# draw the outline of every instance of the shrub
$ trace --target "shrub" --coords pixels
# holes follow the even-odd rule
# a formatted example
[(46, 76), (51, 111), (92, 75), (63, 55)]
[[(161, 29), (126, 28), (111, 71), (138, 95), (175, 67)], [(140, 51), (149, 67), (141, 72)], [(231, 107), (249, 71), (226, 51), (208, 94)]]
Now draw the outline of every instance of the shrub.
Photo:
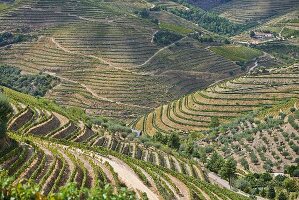
[(181, 39), (182, 37), (182, 36), (172, 32), (166, 31), (159, 31), (154, 35), (154, 39), (153, 40), (156, 44), (161, 45), (169, 45)]
[(285, 193), (284, 192), (280, 192), (280, 194), (278, 196), (278, 200), (287, 200), (287, 197)]
[(238, 179), (235, 183), (235, 187), (247, 193), (249, 193), (251, 188), (251, 187), (250, 183), (246, 180), (242, 178), (240, 179)]
[(268, 191), (268, 196), (267, 194), (268, 198), (273, 199), (275, 198), (276, 194), (275, 190), (273, 186), (269, 186)]

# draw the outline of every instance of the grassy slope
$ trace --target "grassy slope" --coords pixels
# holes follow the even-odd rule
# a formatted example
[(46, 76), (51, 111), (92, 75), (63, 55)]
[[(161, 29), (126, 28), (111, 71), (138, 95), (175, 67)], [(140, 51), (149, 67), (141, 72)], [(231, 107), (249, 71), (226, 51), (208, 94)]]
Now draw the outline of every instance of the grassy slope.
[(233, 61), (242, 61), (247, 62), (262, 55), (262, 52), (258, 50), (243, 46), (229, 45), (225, 45), (227, 46), (212, 47), (210, 48), (213, 52)]

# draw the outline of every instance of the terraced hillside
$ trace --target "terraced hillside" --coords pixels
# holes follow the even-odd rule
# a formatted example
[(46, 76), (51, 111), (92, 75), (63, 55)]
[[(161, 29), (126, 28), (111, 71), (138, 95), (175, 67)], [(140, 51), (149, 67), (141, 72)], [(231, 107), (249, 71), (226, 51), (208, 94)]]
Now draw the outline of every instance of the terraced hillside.
[(72, 182), (76, 182), (78, 189), (101, 187), (107, 184), (112, 185), (116, 193), (121, 187), (125, 186), (136, 192), (137, 197), (146, 196), (151, 199), (248, 199), (246, 197), (218, 187), (207, 182), (200, 163), (177, 155), (164, 152), (153, 147), (146, 147), (125, 137), (123, 133), (112, 134), (103, 128), (94, 124), (88, 126), (74, 114), (53, 105), (44, 100), (39, 100), (4, 88), (4, 92), (10, 99), (14, 112), (8, 124), (9, 136), (12, 140), (10, 146), (6, 150), (1, 149), (0, 166), (8, 171), (9, 175), (15, 175), (15, 183), (31, 179), (39, 185), (44, 195), (57, 192), (60, 187)]
[[(266, 44), (269, 42), (274, 41), (277, 43), (281, 43), (281, 46), (286, 43), (287, 46), (298, 46), (299, 43), (298, 38), (299, 38), (298, 33), (298, 20), (297, 20), (299, 12), (298, 9), (289, 13), (275, 17), (263, 24), (254, 28), (253, 31), (257, 33), (258, 34), (263, 34), (270, 33), (272, 37), (263, 37), (259, 38), (255, 37), (250, 37), (250, 33), (248, 32), (243, 32), (243, 33), (233, 37), (235, 41), (241, 41), (246, 43), (257, 44), (261, 44), (265, 43)], [(280, 49), (278, 48), (277, 52)]]
[(221, 155), (225, 156), (232, 155), (238, 162), (239, 168), (243, 170), (248, 170), (256, 172), (266, 171), (270, 172), (283, 173), (286, 165), (292, 165), (298, 157), (299, 153), (299, 143), (298, 120), (297, 99), (293, 99), (274, 109), (270, 109), (270, 111), (265, 119), (258, 120), (251, 116), (243, 117), (232, 124), (226, 125), (216, 131), (216, 138), (214, 134), (210, 134), (204, 139), (198, 141), (198, 145), (208, 147), (209, 146), (215, 148)]
[(241, 1), (233, 0), (216, 7), (212, 10), (221, 14), (221, 16), (225, 17), (235, 22), (242, 23), (262, 22), (263, 21), (270, 17), (276, 16), (287, 13), (289, 11), (297, 9), (299, 5), (298, 1), (294, 0), (287, 0), (283, 1), (275, 0), (249, 0)]
[[(204, 87), (220, 79), (226, 78), (243, 72), (236, 64), (210, 51), (206, 46), (186, 35), (180, 40), (168, 46), (157, 45), (153, 40), (154, 36), (160, 29), (175, 28), (165, 20), (164, 24), (157, 25), (149, 20), (137, 16), (134, 12), (144, 8), (149, 8), (151, 4), (144, 2), (118, 1), (102, 2), (69, 0), (65, 2), (42, 0), (28, 0), (13, 9), (2, 12), (0, 18), (1, 22), (0, 31), (8, 31), (26, 33), (35, 36), (33, 40), (2, 47), (0, 51), (0, 63), (17, 67), (27, 73), (34, 73), (43, 72), (60, 78), (61, 84), (54, 88), (48, 93), (47, 97), (61, 104), (81, 107), (91, 114), (109, 116), (130, 121), (163, 103), (176, 99), (183, 95)], [(187, 27), (191, 32), (202, 28), (193, 24)], [(177, 17), (181, 23), (185, 26), (187, 21)], [(128, 9), (120, 9), (121, 5)], [(178, 60), (173, 60), (174, 56)]]
[(251, 111), (274, 105), (289, 98), (298, 98), (298, 64), (290, 67), (268, 71), (263, 72), (258, 70), (253, 70), (251, 74), (227, 81), (212, 85), (205, 90), (201, 90), (181, 98), (168, 104), (160, 106), (150, 113), (144, 116), (137, 121), (134, 127), (141, 130), (150, 135), (160, 132), (178, 131), (183, 132), (187, 132), (207, 130), (215, 125), (214, 122), (224, 123)]

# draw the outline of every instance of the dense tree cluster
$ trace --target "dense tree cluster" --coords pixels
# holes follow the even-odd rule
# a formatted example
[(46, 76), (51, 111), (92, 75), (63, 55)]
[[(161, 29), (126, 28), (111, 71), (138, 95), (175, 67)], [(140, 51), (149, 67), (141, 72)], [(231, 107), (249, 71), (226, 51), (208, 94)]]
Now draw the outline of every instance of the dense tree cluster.
[(3, 32), (5, 33), (0, 33), (0, 47), (3, 46), (5, 46), (11, 44), (27, 41), (31, 39), (32, 37), (32, 36), (21, 34), (14, 34), (10, 32)]
[(0, 85), (14, 89), (21, 92), (36, 96), (44, 96), (48, 90), (55, 86), (56, 83), (57, 85), (58, 79), (49, 75), (43, 74), (36, 74), (32, 75), (26, 74), (22, 74), (20, 69), (14, 67), (6, 66), (0, 66)]
[(171, 9), (170, 12), (183, 18), (198, 24), (204, 28), (210, 31), (220, 34), (230, 35), (234, 35), (239, 33), (245, 30), (251, 26), (253, 25), (248, 24), (250, 25), (244, 25), (233, 23), (226, 19), (222, 17), (221, 17), (215, 13), (209, 12), (193, 7), (191, 7), (191, 8), (187, 10), (179, 9)]
[(249, 194), (261, 196), (266, 198), (273, 199), (277, 198), (278, 199), (282, 198), (282, 196), (287, 197), (284, 199), (286, 199), (292, 195), (297, 195), (291, 193), (294, 192), (298, 191), (299, 187), (298, 183), (297, 182), (294, 178), (289, 178), (286, 176), (282, 175), (278, 175), (275, 177), (268, 173), (264, 173), (260, 174), (256, 173), (253, 174), (249, 174), (243, 177), (241, 177), (234, 182), (234, 186), (239, 189)]
[(299, 177), (299, 157), (296, 159), (297, 165), (285, 166), (284, 173), (287, 174), (288, 174), (292, 177)]
[(236, 172), (237, 162), (232, 158), (225, 159), (220, 155), (216, 152), (214, 152), (207, 162), (207, 168), (213, 172), (214, 172), (221, 175), (221, 177), (228, 180), (230, 184), (232, 183), (232, 179), (235, 175)]
[(7, 125), (8, 119), (9, 121), (9, 116), (12, 112), (12, 109), (7, 99), (4, 95), (0, 93), (0, 139), (4, 137), (6, 132)]
[(157, 142), (159, 142), (165, 145), (166, 145), (171, 148), (178, 150), (180, 148), (181, 142), (180, 144), (180, 139), (177, 133), (171, 133), (170, 135), (166, 134), (164, 135), (160, 132), (157, 133), (157, 134), (153, 136), (153, 140)]
[[(102, 127), (103, 128), (104, 128), (110, 132), (115, 133), (122, 133), (127, 135), (128, 134), (132, 133), (132, 132), (131, 128), (127, 127), (125, 124), (118, 121), (113, 120), (102, 117), (93, 117), (87, 120), (87, 126), (91, 128), (92, 125), (97, 125)], [(124, 134), (123, 136), (125, 136)]]
[(172, 32), (166, 31), (158, 31), (154, 36), (153, 40), (156, 44), (166, 46), (164, 45), (169, 45), (181, 39), (182, 37), (182, 36)]
[(298, 45), (293, 45), (288, 43), (278, 42), (269, 42), (255, 46), (256, 48), (271, 54), (281, 59), (285, 62), (289, 64), (292, 64), (298, 62), (299, 58), (299, 49)]

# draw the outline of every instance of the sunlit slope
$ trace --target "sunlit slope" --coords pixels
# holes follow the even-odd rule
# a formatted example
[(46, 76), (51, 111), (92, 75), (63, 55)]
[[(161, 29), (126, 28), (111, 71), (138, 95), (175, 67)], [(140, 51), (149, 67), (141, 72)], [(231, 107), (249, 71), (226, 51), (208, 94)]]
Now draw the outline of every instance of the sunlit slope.
[(270, 73), (252, 74), (231, 80), (216, 84), (204, 90), (201, 90), (181, 98), (168, 104), (160, 106), (150, 113), (141, 118), (135, 125), (136, 128), (142, 130), (150, 135), (154, 134), (158, 131), (167, 132), (172, 130), (185, 132), (205, 130), (211, 127), (211, 120), (216, 117), (220, 122), (225, 122), (242, 115), (247, 112), (275, 104), (282, 100), (290, 98), (298, 98), (298, 64), (292, 67), (280, 70), (275, 70)]
[(17, 141), (11, 143), (10, 147), (0, 154), (0, 166), (8, 171), (9, 175), (16, 175), (16, 182), (21, 180), (25, 181), (30, 179), (40, 186), (43, 194), (55, 193), (58, 188), (74, 181), (79, 189), (88, 188), (102, 187), (106, 184), (112, 185), (116, 193), (124, 186), (135, 191), (138, 197), (145, 195), (150, 199), (212, 199), (218, 197), (235, 200), (247, 198), (239, 195), (206, 182), (200, 163), (174, 154), (170, 154), (152, 147), (148, 148), (141, 144), (128, 138), (124, 132), (111, 133), (104, 128), (95, 124), (85, 124), (84, 115), (79, 115), (70, 110), (66, 110), (48, 101), (38, 99), (4, 88), (4, 93), (9, 97), (15, 112), (9, 122), (9, 136)]
[[(0, 26), (0, 31), (14, 31), (20, 29), (36, 36), (34, 40), (8, 46), (0, 50), (0, 60), (1, 64), (16, 66), (25, 72), (33, 73), (44, 72), (60, 78), (61, 83), (48, 93), (48, 97), (64, 105), (78, 106), (85, 109), (90, 114), (114, 117), (130, 121), (139, 115), (147, 112), (161, 104), (178, 98), (186, 94), (204, 87), (220, 79), (226, 78), (243, 72), (236, 64), (210, 51), (207, 46), (186, 36), (181, 40), (167, 46), (156, 45), (153, 41), (154, 34), (160, 29), (159, 25), (138, 16), (133, 12), (151, 5), (142, 1), (133, 2), (129, 1), (117, 2), (73, 1), (69, 0), (65, 2), (40, 0), (41, 1), (25, 1), (26, 6), (21, 6), (4, 14), (0, 17), (2, 22)], [(120, 9), (121, 5), (128, 9)], [(190, 28), (194, 27), (193, 23)]]
[(267, 19), (267, 18), (287, 13), (289, 11), (294, 10), (299, 7), (299, 2), (296, 0), (286, 0), (282, 1), (276, 0), (247, 0), (243, 1), (233, 0), (212, 9), (212, 10), (221, 14), (221, 16), (225, 17), (235, 22), (244, 23), (254, 23), (262, 21)]

